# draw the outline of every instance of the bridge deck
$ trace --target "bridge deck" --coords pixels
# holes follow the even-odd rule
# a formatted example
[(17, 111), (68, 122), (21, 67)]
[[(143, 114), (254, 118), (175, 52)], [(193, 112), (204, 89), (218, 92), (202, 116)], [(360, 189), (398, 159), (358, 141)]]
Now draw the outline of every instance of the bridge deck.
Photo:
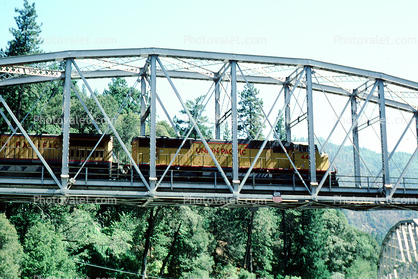
[(52, 178), (42, 177), (0, 177), (0, 202), (24, 202), (74, 204), (85, 203), (116, 204), (122, 204), (144, 206), (173, 205), (195, 205), (221, 207), (256, 207), (270, 206), (282, 208), (320, 208), (331, 207), (355, 210), (390, 209), (401, 209), (418, 210), (418, 185), (406, 184), (399, 188), (391, 199), (385, 198), (378, 186), (370, 183), (364, 187), (325, 185), (318, 196), (312, 196), (303, 185), (276, 183), (272, 179), (271, 183), (259, 183), (253, 180), (247, 183), (238, 195), (231, 193), (226, 184), (221, 181), (213, 182), (179, 181), (162, 182), (154, 193), (148, 190), (138, 177), (127, 175), (124, 180), (82, 179), (78, 180), (68, 189), (61, 190)]

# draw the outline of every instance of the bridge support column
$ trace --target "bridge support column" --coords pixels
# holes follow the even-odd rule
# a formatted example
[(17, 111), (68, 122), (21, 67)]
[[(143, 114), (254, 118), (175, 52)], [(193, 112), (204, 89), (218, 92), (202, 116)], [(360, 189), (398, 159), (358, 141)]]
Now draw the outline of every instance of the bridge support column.
[(69, 177), (69, 140), (70, 118), (70, 111), (71, 89), (71, 63), (72, 65), (71, 59), (67, 59), (66, 61), (65, 76), (65, 80), (63, 94), (63, 113), (62, 136), (62, 160), (61, 179), (61, 183), (64, 189), (66, 189), (68, 185)]
[(384, 84), (383, 80), (378, 80), (378, 87), (379, 109), (380, 126), (381, 138), (382, 161), (383, 179), (383, 187), (390, 187), (390, 182), (389, 163), (388, 156), (387, 135), (386, 122), (385, 103), (384, 88)]
[(316, 166), (315, 153), (314, 127), (314, 122), (313, 111), (314, 113), (313, 104), (312, 79), (312, 68), (308, 66), (305, 67), (306, 75), (306, 85), (307, 107), (307, 112), (308, 134), (308, 144), (309, 160), (310, 182), (312, 194), (316, 194), (316, 188), (318, 185), (316, 177)]
[(145, 136), (146, 132), (146, 116), (145, 118), (146, 110), (146, 76), (145, 74), (141, 76), (141, 90), (140, 94), (141, 102), (141, 106), (140, 110), (141, 110), (140, 115), (141, 119), (140, 134), (141, 136)]
[(416, 131), (417, 143), (417, 147), (418, 145), (418, 113), (417, 111), (414, 115), (416, 123)]
[[(411, 164), (415, 158), (418, 153), (418, 143), (417, 141), (417, 146), (414, 152), (406, 165), (403, 170), (396, 183), (394, 187), (390, 189), (387, 189), (390, 193), (386, 196), (391, 199), (398, 188), (405, 175)], [(418, 112), (415, 112), (414, 116), (416, 120), (417, 140), (418, 140)]]
[(238, 117), (237, 106), (238, 102), (237, 91), (237, 79), (236, 75), (237, 61), (230, 61), (231, 69), (231, 98), (232, 106), (231, 104), (232, 116), (232, 145), (233, 175), (232, 180), (234, 192), (237, 192), (240, 181), (239, 182), (238, 169), (238, 128), (237, 130), (238, 125), (237, 120), (238, 122)]
[(151, 57), (151, 82), (150, 87), (151, 85), (150, 100), (150, 166), (149, 179), (151, 191), (154, 191), (156, 184), (156, 179), (157, 181), (156, 174), (156, 62), (157, 57), (153, 54)]
[(360, 187), (361, 185), (360, 159), (359, 150), (359, 140), (357, 114), (357, 101), (356, 97), (357, 93), (356, 89), (353, 94), (350, 98), (351, 104), (351, 112), (353, 129), (352, 133), (353, 141), (353, 155), (354, 171), (355, 183), (356, 187)]
[(219, 139), (221, 138), (220, 133), (221, 135), (220, 128), (220, 115), (221, 111), (220, 102), (220, 81), (218, 80), (214, 80), (215, 86), (215, 139)]
[[(291, 115), (290, 102), (286, 104), (285, 111), (285, 127), (286, 137), (286, 141), (289, 142), (291, 141), (291, 126), (290, 128)], [(289, 85), (289, 78), (287, 78), (286, 81), (287, 82), (283, 85), (284, 89), (284, 96), (285, 102), (289, 98), (291, 97), (291, 93)]]

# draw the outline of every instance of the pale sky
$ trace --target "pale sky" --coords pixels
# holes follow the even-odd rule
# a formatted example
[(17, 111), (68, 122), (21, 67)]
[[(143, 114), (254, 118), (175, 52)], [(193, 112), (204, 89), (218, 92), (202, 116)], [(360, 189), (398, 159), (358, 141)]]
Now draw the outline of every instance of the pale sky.
[[(415, 71), (418, 58), (415, 54), (418, 44), (417, 28), (418, 20), (416, 13), (418, 6), (416, 1), (316, 1), (188, 1), (136, 1), (132, 0), (106, 1), (63, 1), (36, 0), (35, 4), (38, 15), (38, 22), (42, 24), (42, 36), (46, 42), (41, 46), (45, 52), (73, 49), (130, 48), (155, 47), (201, 50), (315, 59), (329, 62), (378, 71), (413, 80), (418, 80)], [(14, 7), (23, 7), (23, 1), (8, 1), (2, 0), (0, 6), (0, 46), (3, 47), (12, 38), (7, 28), (16, 26), (14, 20)], [(236, 42), (230, 38), (237, 38)]]
[[(416, 53), (418, 45), (418, 17), (415, 13), (418, 9), (418, 2), (414, 1), (314, 1), (299, 0), (295, 1), (136, 1), (131, 0), (107, 1), (92, 1), (36, 0), (35, 5), (38, 15), (37, 23), (42, 23), (43, 51), (49, 52), (78, 49), (99, 49), (156, 47), (266, 55), (283, 57), (306, 58), (376, 71), (412, 80), (418, 81), (416, 67), (418, 60)], [(7, 28), (16, 27), (14, 7), (23, 8), (23, 1), (8, 1), (0, 0), (0, 47), (4, 48), (12, 37)]]

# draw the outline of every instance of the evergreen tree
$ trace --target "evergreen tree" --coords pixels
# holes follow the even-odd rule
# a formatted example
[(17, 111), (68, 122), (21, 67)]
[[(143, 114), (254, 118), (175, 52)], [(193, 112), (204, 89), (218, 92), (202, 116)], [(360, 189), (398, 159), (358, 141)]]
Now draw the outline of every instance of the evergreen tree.
[(23, 266), (22, 274), (24, 278), (32, 278), (35, 276), (48, 277), (52, 276), (59, 277), (77, 277), (77, 273), (75, 263), (70, 260), (68, 253), (66, 250), (66, 244), (60, 234), (56, 232), (53, 226), (47, 222), (45, 223), (40, 222), (30, 228), (25, 238), (25, 249), (26, 257)]
[[(201, 112), (203, 107), (202, 103), (205, 97), (204, 95), (198, 97), (193, 100), (186, 100), (186, 106), (192, 116), (195, 120), (202, 134), (205, 139), (212, 138), (211, 127), (208, 126), (209, 120), (207, 116), (203, 116)], [(179, 113), (184, 116), (188, 120), (183, 120), (177, 117), (174, 117), (174, 121), (175, 125), (181, 136), (186, 135), (191, 126), (193, 129), (189, 137), (199, 138), (197, 131), (192, 125), (191, 121), (190, 121), (186, 111), (183, 108)]]
[[(15, 19), (18, 28), (10, 28), (9, 30), (14, 38), (10, 41), (9, 41), (5, 51), (1, 51), (3, 56), (18, 56), (37, 53), (40, 52), (39, 46), (42, 42), (40, 35), (41, 31), (40, 26), (36, 22), (37, 15), (34, 2), (31, 6), (27, 0), (24, 0), (24, 5), (23, 9), (16, 8), (15, 10), (18, 14)], [(39, 95), (39, 85), (22, 85), (20, 86), (12, 86), (4, 88), (0, 88), (0, 93), (8, 104), (15, 115), (21, 121), (22, 115), (26, 115), (32, 105)], [(3, 118), (0, 118), (0, 132), (4, 132), (8, 130), (7, 126), (4, 122)], [(26, 121), (24, 125), (25, 129), (31, 125), (31, 121)]]
[(156, 124), (156, 136), (159, 137), (176, 137), (176, 134), (174, 129), (173, 128), (167, 121), (163, 120), (162, 121), (158, 121)]
[(4, 214), (0, 214), (0, 278), (8, 278), (12, 279), (16, 278), (20, 278), (20, 267), (22, 262), (23, 256), (23, 250), (22, 246), (19, 242), (17, 233), (15, 228), (9, 221)]
[(300, 272), (300, 276), (304, 279), (329, 278), (330, 274), (325, 263), (325, 255), (324, 244), (327, 237), (327, 233), (324, 228), (322, 215), (323, 217), (324, 210), (320, 209), (314, 210), (302, 210), (301, 221), (301, 242), (299, 258)]
[(274, 139), (280, 139), (282, 142), (287, 140), (286, 137), (286, 132), (284, 123), (284, 119), (285, 118), (281, 117), (278, 122), (275, 128)]
[[(123, 78), (117, 78), (112, 78), (111, 83), (107, 84), (109, 89), (105, 89), (103, 93), (105, 96), (110, 95), (118, 102), (118, 107), (123, 104), (124, 106), (121, 113), (125, 113), (132, 112), (140, 115), (140, 102), (141, 104), (140, 97), (141, 93), (138, 90), (134, 89), (131, 90), (131, 87), (129, 87), (127, 81)], [(130, 97), (125, 101), (126, 97), (129, 92), (131, 92)]]
[[(254, 139), (260, 130), (264, 128), (263, 125), (263, 116), (262, 109), (259, 105), (263, 106), (263, 101), (257, 97), (259, 93), (259, 90), (255, 88), (253, 84), (250, 84), (250, 86), (245, 85), (244, 90), (239, 94), (240, 98), (238, 112), (239, 119), (238, 120), (238, 128), (239, 136), (243, 138), (250, 139)], [(261, 131), (257, 139), (262, 139), (263, 136)]]
[(5, 53), (6, 56), (18, 56), (36, 53), (40, 52), (39, 46), (43, 41), (40, 37), (41, 30), (41, 26), (36, 23), (37, 14), (35, 8), (35, 2), (31, 6), (27, 0), (24, 0), (24, 5), (23, 9), (16, 8), (15, 12), (19, 13), (19, 15), (15, 17), (15, 19), (18, 29), (12, 28), (9, 29), (10, 33), (14, 36), (13, 40), (9, 41)]

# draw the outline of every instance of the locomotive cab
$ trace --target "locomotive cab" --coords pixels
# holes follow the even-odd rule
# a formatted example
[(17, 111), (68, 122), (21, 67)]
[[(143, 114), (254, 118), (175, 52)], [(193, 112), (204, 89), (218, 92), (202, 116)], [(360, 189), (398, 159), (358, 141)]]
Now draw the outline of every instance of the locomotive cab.
[[(292, 142), (293, 158), (296, 168), (302, 170), (309, 170), (309, 147), (308, 143), (302, 142)], [(329, 161), (328, 154), (324, 153), (320, 154), (316, 144), (315, 147), (315, 155), (316, 169), (319, 171), (326, 171), (329, 167)]]

